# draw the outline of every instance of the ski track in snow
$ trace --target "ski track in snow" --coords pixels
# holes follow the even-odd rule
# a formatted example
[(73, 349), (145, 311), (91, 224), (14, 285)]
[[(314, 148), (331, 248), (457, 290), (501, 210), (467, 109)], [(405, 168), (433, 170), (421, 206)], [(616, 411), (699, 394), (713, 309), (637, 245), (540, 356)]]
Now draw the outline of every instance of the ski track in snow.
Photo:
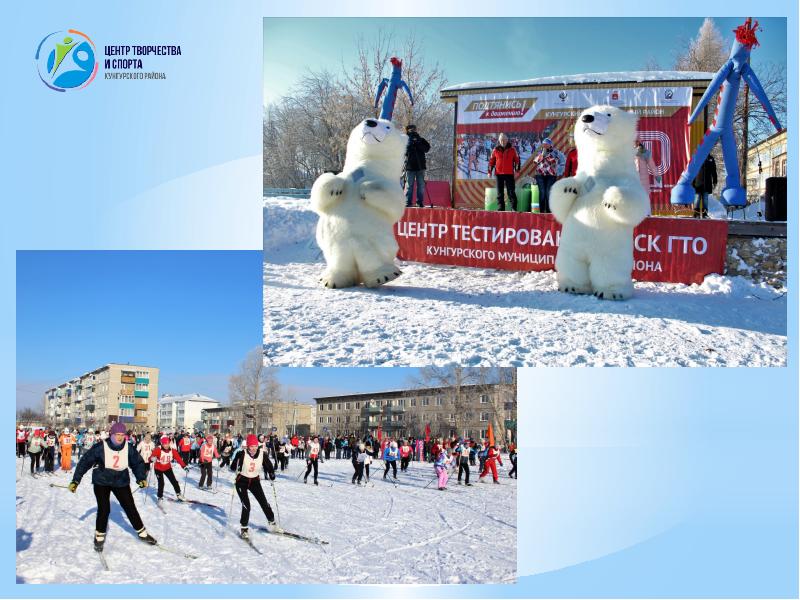
[[(188, 477), (187, 498), (217, 505), (221, 508), (164, 500), (165, 515), (156, 508), (154, 487), (133, 492), (136, 505), (148, 530), (167, 548), (200, 556), (195, 561), (141, 544), (113, 496), (104, 554), (111, 571), (105, 572), (92, 546), (96, 508), (89, 472), (74, 495), (65, 489), (49, 487), (49, 483), (68, 484), (72, 475), (58, 471), (51, 477), (30, 478), (28, 467), (17, 482), (17, 583), (313, 583), (508, 583), (516, 580), (516, 481), (507, 477), (506, 467), (500, 467), (501, 485), (475, 483), (472, 487), (458, 486), (453, 475), (445, 492), (423, 487), (435, 477), (432, 464), (412, 462), (407, 473), (399, 472), (397, 487), (377, 473), (368, 486), (351, 485), (352, 467), (349, 460), (329, 460), (320, 465), (319, 486), (304, 484), (290, 474), (303, 462), (290, 460), (290, 471), (279, 473), (275, 482), (279, 505), (277, 512), (269, 481), (261, 481), (268, 499), (285, 530), (329, 541), (326, 547), (254, 530), (252, 526), (265, 525), (267, 520), (254, 500), (250, 519), (252, 543), (264, 554), (260, 556), (238, 538), (241, 502), (235, 496), (230, 516), (233, 473), (222, 471), (217, 495), (198, 491), (199, 472), (193, 467)], [(173, 496), (168, 485), (164, 497)]]
[(404, 275), (379, 289), (356, 288), (328, 290), (317, 283), (325, 263), (313, 239), (317, 216), (307, 208), (308, 201), (282, 198), (267, 198), (264, 211), (264, 354), (268, 364), (278, 366), (419, 366), (453, 364), (475, 366), (785, 366), (787, 361), (787, 298), (785, 292), (738, 277), (711, 275), (700, 285), (636, 282), (635, 298), (624, 303), (558, 293), (554, 271), (518, 272), (400, 262)]

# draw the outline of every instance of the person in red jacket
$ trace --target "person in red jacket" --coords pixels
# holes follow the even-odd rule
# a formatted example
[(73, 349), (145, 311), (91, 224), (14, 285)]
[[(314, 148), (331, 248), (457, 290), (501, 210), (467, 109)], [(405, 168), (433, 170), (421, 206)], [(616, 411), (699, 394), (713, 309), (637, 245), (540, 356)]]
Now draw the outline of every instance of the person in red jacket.
[(499, 478), (496, 464), (498, 461), (500, 465), (503, 465), (497, 446), (490, 446), (487, 451), (487, 455), (483, 471), (479, 477), (479, 482), (485, 482), (484, 478), (489, 472), (491, 470), (493, 477), (494, 483), (499, 484)]
[(174, 460), (188, 472), (188, 468), (181, 456), (175, 449), (170, 447), (170, 441), (168, 437), (163, 436), (160, 441), (160, 446), (154, 449), (149, 461), (155, 464), (155, 472), (158, 482), (157, 495), (158, 501), (163, 501), (164, 479), (165, 476), (169, 479), (175, 491), (178, 501), (184, 501), (179, 485), (172, 469), (171, 463)]
[(401, 461), (401, 472), (406, 471), (408, 468), (411, 457), (412, 449), (408, 442), (401, 440), (401, 444), (399, 449)]
[(28, 431), (18, 425), (16, 432), (17, 457), (26, 457), (26, 446), (28, 438)]
[(505, 211), (504, 192), (504, 188), (507, 189), (512, 210), (516, 212), (516, 205), (517, 199), (515, 191), (515, 186), (514, 173), (520, 171), (520, 161), (519, 156), (516, 150), (509, 141), (505, 133), (499, 135), (499, 143), (493, 151), (489, 163), (489, 176), (491, 177), (494, 170), (497, 184), (498, 210)]
[(568, 152), (566, 156), (565, 169), (563, 175), (564, 178), (569, 177), (573, 177), (576, 175), (578, 167), (578, 155), (577, 148), (573, 146)]
[(190, 458), (191, 450), (191, 439), (188, 433), (186, 433), (180, 438), (178, 446), (180, 451), (180, 453), (184, 463), (188, 463)]
[(211, 489), (213, 483), (212, 478), (213, 469), (212, 464), (213, 458), (219, 458), (220, 456), (215, 443), (213, 434), (208, 434), (199, 449), (199, 456), (201, 476), (198, 487), (202, 489), (207, 478), (207, 489)]

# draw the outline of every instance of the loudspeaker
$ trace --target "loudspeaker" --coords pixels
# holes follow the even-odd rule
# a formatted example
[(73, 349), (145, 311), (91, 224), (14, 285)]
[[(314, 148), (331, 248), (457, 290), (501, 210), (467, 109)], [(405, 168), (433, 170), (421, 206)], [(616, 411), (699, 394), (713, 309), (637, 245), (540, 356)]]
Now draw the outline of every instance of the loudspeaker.
[(765, 198), (765, 221), (787, 221), (787, 177), (771, 177), (766, 179)]

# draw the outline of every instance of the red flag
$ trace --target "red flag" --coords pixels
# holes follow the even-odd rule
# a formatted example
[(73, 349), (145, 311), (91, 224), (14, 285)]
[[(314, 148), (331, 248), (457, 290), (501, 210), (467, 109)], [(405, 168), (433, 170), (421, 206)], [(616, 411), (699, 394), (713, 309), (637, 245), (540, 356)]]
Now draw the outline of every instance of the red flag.
[(382, 429), (381, 425), (379, 425), (377, 431), (377, 438), (379, 442), (381, 441), (382, 437)]
[(491, 422), (488, 424), (487, 435), (489, 442), (490, 446), (494, 446), (495, 445), (495, 441), (494, 434)]
[(427, 423), (425, 429), (425, 440), (426, 442), (430, 441), (430, 427), (429, 423)]

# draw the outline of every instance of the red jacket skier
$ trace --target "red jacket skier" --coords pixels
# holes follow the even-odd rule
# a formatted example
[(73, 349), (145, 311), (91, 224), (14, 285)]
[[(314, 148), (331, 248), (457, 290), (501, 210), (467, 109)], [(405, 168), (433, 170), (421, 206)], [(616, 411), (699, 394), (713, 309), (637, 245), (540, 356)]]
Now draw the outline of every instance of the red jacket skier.
[(185, 471), (189, 471), (184, 461), (179, 453), (175, 449), (170, 447), (170, 439), (165, 436), (160, 439), (160, 446), (154, 449), (150, 459), (155, 465), (155, 472), (158, 483), (157, 497), (160, 502), (163, 498), (164, 482), (165, 475), (169, 479), (175, 491), (177, 497), (181, 502), (184, 498), (181, 494), (180, 487), (173, 472), (171, 464), (174, 459)]
[(483, 471), (479, 477), (479, 482), (486, 482), (483, 479), (491, 469), (494, 482), (499, 484), (498, 472), (496, 464), (498, 461), (500, 465), (503, 465), (497, 446), (490, 446), (487, 451), (487, 455)]
[(219, 458), (220, 456), (215, 443), (213, 435), (209, 434), (199, 449), (199, 455), (201, 476), (198, 487), (202, 489), (207, 479), (207, 488), (211, 490), (212, 482), (212, 474), (213, 470), (212, 465), (213, 458)]

